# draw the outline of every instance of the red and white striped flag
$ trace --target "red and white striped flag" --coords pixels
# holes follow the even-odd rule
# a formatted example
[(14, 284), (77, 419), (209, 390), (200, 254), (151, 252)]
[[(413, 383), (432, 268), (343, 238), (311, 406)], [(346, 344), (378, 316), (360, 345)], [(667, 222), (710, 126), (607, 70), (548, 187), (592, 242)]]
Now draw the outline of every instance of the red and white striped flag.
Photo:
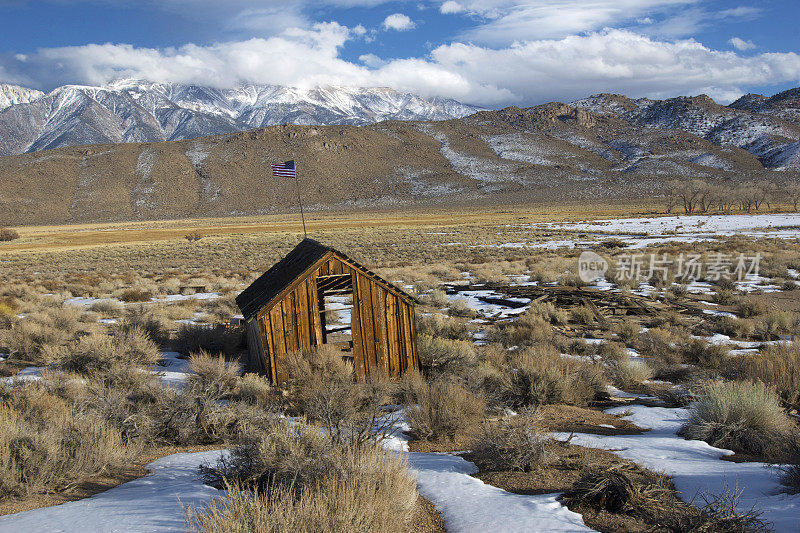
[(289, 177), (296, 178), (295, 162), (293, 160), (278, 164), (273, 164), (271, 165), (274, 176), (283, 177)]

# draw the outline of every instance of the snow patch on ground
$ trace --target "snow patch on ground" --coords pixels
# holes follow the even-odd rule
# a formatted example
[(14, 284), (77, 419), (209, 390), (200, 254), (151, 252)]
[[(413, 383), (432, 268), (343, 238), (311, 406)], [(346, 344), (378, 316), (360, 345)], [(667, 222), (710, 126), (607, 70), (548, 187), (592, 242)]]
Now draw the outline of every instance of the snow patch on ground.
[(204, 161), (208, 157), (209, 153), (208, 149), (201, 142), (196, 142), (186, 151), (186, 155), (193, 167), (197, 168), (203, 165)]
[(198, 466), (207, 463), (214, 463), (224, 451), (209, 451), (194, 453), (180, 453), (161, 458), (147, 465), (150, 474), (85, 499), (0, 517), (0, 533), (16, 533), (21, 531), (77, 533), (94, 532), (140, 532), (147, 531), (170, 532), (186, 532), (183, 507), (198, 506), (208, 503), (214, 496), (219, 497), (225, 495), (221, 491), (203, 484), (198, 475)]
[(430, 127), (423, 128), (423, 132), (431, 136), (441, 143), (440, 152), (451, 164), (455, 172), (483, 182), (497, 182), (513, 180), (513, 174), (514, 166), (509, 164), (496, 161), (488, 158), (475, 156), (455, 151), (450, 145), (448, 138), (444, 133), (432, 131)]
[(556, 164), (547, 157), (553, 155), (550, 151), (534, 142), (533, 139), (527, 137), (523, 134), (499, 134), (501, 135), (486, 136), (484, 139), (498, 156), (505, 159), (544, 166), (553, 166)]
[[(493, 316), (504, 318), (511, 316), (515, 316), (525, 312), (531, 300), (527, 298), (509, 298), (500, 293), (490, 290), (471, 290), (446, 295), (451, 302), (460, 299), (464, 300), (467, 306), (481, 313), (485, 316)], [(520, 307), (515, 308), (501, 304), (489, 303), (483, 300), (490, 298), (500, 298), (512, 302), (519, 303)]]
[[(636, 435), (605, 436), (585, 434), (575, 434), (571, 443), (610, 451), (621, 457), (635, 462), (651, 470), (663, 472), (672, 477), (684, 500), (689, 501), (698, 494), (707, 491), (713, 494), (720, 494), (726, 489), (741, 489), (742, 495), (739, 504), (739, 510), (747, 510), (755, 506), (763, 511), (763, 518), (773, 523), (777, 532), (797, 532), (797, 518), (800, 514), (800, 495), (779, 494), (780, 487), (776, 473), (763, 463), (736, 463), (720, 460), (722, 456), (733, 455), (732, 451), (713, 447), (702, 441), (685, 440), (676, 434), (688, 417), (688, 409), (679, 409), (633, 405), (608, 409), (606, 413), (617, 415), (630, 411), (631, 415), (623, 417), (640, 427), (650, 429), (646, 434)], [(557, 433), (557, 438), (566, 439), (570, 435)]]
[(449, 532), (532, 532), (541, 531), (580, 532), (593, 531), (584, 525), (582, 516), (569, 510), (557, 500), (558, 494), (550, 494), (530, 496), (513, 494), (487, 484), (469, 475), (478, 471), (475, 465), (459, 457), (446, 454), (411, 452), (407, 457), (409, 465), (415, 473), (420, 494), (434, 503), (441, 515)]
[(773, 236), (784, 238), (800, 238), (800, 214), (771, 214), (769, 215), (698, 215), (611, 219), (570, 223), (547, 223), (542, 226), (578, 231), (617, 234), (646, 234), (650, 236), (694, 234), (698, 236), (727, 235)]

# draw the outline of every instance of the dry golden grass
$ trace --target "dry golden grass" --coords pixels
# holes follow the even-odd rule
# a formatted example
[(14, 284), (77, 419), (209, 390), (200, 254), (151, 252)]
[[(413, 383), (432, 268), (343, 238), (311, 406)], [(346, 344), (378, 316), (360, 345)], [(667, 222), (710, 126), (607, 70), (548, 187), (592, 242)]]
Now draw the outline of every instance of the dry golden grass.
[[(45, 251), (125, 244), (146, 244), (155, 242), (184, 240), (186, 233), (196, 233), (205, 237), (263, 233), (296, 234), (303, 230), (296, 214), (269, 215), (269, 216), (87, 224), (52, 226), (29, 226), (17, 228), (20, 237), (17, 241), (0, 246), (0, 254), (28, 251)], [(556, 220), (578, 220), (592, 217), (603, 218), (635, 214), (650, 215), (655, 211), (656, 203), (636, 202), (607, 203), (600, 207), (580, 202), (538, 205), (532, 210), (530, 206), (474, 207), (462, 207), (455, 218), (452, 211), (444, 208), (404, 208), (400, 211), (366, 211), (358, 213), (330, 212), (307, 214), (307, 229), (313, 234), (325, 231), (371, 227), (444, 228), (472, 223), (498, 225), (507, 222), (548, 222)]]

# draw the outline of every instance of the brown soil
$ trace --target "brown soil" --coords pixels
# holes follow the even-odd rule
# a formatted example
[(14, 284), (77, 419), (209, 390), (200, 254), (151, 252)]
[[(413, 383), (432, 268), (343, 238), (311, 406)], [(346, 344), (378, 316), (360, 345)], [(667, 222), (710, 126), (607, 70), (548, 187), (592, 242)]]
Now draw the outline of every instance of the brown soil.
[(417, 502), (417, 508), (411, 522), (409, 530), (419, 533), (442, 533), (446, 532), (443, 520), (433, 504), (428, 500), (419, 495)]
[(743, 297), (744, 299), (757, 301), (767, 305), (768, 309), (795, 312), (800, 312), (800, 290), (792, 290), (790, 291), (783, 291), (758, 294), (750, 294)]
[(408, 445), (410, 451), (414, 452), (435, 453), (451, 453), (464, 451), (471, 449), (475, 437), (459, 435), (451, 440), (429, 440), (431, 441), (415, 440), (409, 441)]
[[(541, 418), (541, 425), (548, 430), (556, 432), (565, 432), (588, 433), (603, 435), (625, 435), (640, 434), (646, 431), (632, 423), (613, 415), (607, 414), (595, 409), (564, 405), (547, 405), (541, 407), (538, 411)], [(601, 427), (602, 425), (610, 425), (614, 428)]]

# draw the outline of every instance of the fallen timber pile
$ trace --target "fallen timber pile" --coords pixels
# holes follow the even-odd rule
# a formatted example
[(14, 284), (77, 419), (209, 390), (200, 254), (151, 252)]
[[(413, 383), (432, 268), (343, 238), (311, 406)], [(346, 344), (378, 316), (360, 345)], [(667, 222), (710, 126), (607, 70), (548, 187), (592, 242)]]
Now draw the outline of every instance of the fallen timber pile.
[(549, 302), (558, 308), (571, 308), (585, 306), (590, 309), (601, 326), (605, 326), (610, 317), (634, 316), (644, 318), (654, 318), (668, 311), (673, 312), (689, 317), (703, 317), (703, 310), (688, 303), (677, 302), (673, 299), (660, 299), (628, 293), (573, 286), (546, 286), (516, 285), (504, 283), (489, 283), (480, 285), (453, 285), (447, 292), (451, 294), (469, 291), (492, 291), (495, 295), (477, 298), (487, 303), (503, 305), (513, 308), (519, 308), (529, 304), (519, 302), (521, 298), (530, 299), (530, 303)]

